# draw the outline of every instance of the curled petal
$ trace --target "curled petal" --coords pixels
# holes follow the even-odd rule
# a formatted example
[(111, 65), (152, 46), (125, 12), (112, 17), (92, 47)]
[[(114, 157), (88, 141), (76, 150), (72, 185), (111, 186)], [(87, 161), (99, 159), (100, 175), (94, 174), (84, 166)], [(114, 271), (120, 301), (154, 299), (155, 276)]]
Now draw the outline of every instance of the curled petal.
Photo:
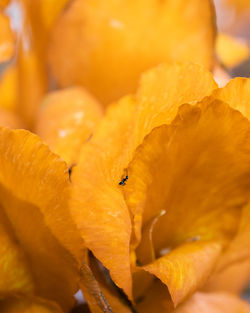
[(218, 243), (208, 242), (202, 242), (198, 243), (194, 243), (186, 244), (175, 249), (171, 252), (152, 263), (143, 267), (147, 271), (159, 278), (168, 288), (172, 300), (175, 307), (190, 295), (201, 287), (206, 281), (211, 274), (220, 253), (221, 248)]

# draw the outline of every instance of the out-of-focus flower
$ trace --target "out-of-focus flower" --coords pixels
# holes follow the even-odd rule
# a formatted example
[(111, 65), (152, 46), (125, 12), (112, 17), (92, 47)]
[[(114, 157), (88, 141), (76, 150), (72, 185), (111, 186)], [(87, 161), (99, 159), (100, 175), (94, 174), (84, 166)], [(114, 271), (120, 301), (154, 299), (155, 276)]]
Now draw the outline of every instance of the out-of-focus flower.
[(217, 38), (216, 45), (216, 51), (220, 61), (223, 65), (230, 69), (237, 66), (242, 63), (249, 58), (249, 47), (246, 41), (238, 39), (238, 40), (233, 38), (233, 37), (221, 33)]
[[(29, 129), (33, 129), (35, 122), (38, 109), (45, 94), (49, 87), (49, 74), (47, 70), (47, 62), (46, 60), (48, 36), (50, 29), (56, 19), (68, 1), (64, 0), (55, 2), (47, 1), (40, 1), (18, 0), (11, 3), (11, 10), (9, 6), (6, 10), (10, 16), (12, 13), (12, 20), (18, 21), (18, 25), (15, 29), (17, 39), (16, 42), (16, 53), (10, 64), (6, 66), (1, 78), (0, 89), (5, 90), (4, 94), (0, 96), (0, 104), (19, 114), (25, 127)], [(1, 25), (1, 31), (5, 30)], [(5, 48), (7, 44), (5, 39)], [(4, 37), (0, 35), (1, 39)]]
[(105, 1), (88, 1), (74, 0), (61, 16), (53, 29), (49, 53), (49, 59), (51, 67), (59, 84), (64, 87), (74, 84), (79, 84), (85, 87), (105, 105), (130, 92), (134, 92), (141, 72), (157, 64), (168, 61), (192, 61), (211, 68), (214, 60), (215, 19), (212, 1), (208, 0), (201, 1), (197, 0), (188, 1), (182, 0), (158, 1), (154, 0), (146, 1), (117, 1), (113, 0)]
[(70, 166), (76, 164), (78, 155), (82, 146), (92, 135), (98, 123), (102, 116), (102, 107), (87, 91), (80, 87), (74, 87), (54, 92), (48, 95), (44, 100), (39, 113), (36, 125), (36, 133), (49, 145), (52, 150), (63, 158)]
[(3, 14), (1, 10), (0, 11), (0, 63), (3, 62), (8, 61), (14, 54), (15, 45), (15, 41), (14, 36), (11, 30), (8, 17)]
[[(249, 256), (248, 244), (249, 240), (249, 207), (245, 205), (249, 201), (250, 144), (249, 140), (250, 125), (249, 121), (232, 108), (239, 110), (249, 118), (247, 104), (249, 100), (249, 80), (234, 80), (223, 89), (218, 89), (209, 72), (197, 65), (185, 64), (183, 65), (163, 65), (144, 74), (136, 94), (125, 97), (111, 107), (97, 129), (92, 139), (82, 149), (78, 165), (73, 172), (73, 193), (71, 203), (72, 215), (86, 244), (110, 271), (111, 276), (118, 286), (124, 290), (130, 299), (134, 298), (139, 307), (147, 307), (147, 297), (156, 306), (154, 312), (165, 302), (165, 307), (171, 310), (196, 291), (204, 287), (211, 277), (230, 264), (246, 260)], [(164, 294), (164, 298), (158, 299), (160, 294)], [(154, 277), (158, 278), (161, 282), (155, 282)]]

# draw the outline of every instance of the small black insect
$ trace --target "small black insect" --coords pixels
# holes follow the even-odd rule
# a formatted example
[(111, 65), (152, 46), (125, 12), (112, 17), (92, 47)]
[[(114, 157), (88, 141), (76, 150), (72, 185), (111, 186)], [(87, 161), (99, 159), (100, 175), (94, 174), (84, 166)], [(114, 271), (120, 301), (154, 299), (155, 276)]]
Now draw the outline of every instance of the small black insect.
[(126, 185), (126, 181), (128, 180), (128, 175), (126, 175), (126, 177), (122, 179), (119, 183), (119, 185)]

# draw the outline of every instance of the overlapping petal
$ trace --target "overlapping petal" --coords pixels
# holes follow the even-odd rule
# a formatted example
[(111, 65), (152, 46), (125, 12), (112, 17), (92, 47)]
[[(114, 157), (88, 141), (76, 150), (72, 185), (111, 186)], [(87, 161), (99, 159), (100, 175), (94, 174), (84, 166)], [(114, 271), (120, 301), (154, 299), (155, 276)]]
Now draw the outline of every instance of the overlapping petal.
[[(124, 95), (135, 91), (140, 74), (149, 68), (163, 62), (174, 61), (190, 61), (201, 64), (209, 68), (213, 65), (213, 53), (215, 34), (215, 19), (212, 1), (208, 0), (201, 1), (197, 0), (188, 1), (178, 0), (158, 1), (154, 0), (146, 1), (120, 1), (110, 0), (105, 2), (99, 1), (87, 1), (75, 0), (65, 11), (56, 24), (52, 34), (49, 55), (49, 61), (56, 78), (62, 87), (69, 86), (73, 84), (79, 84), (88, 88), (93, 95), (106, 105)], [(69, 58), (73, 49), (75, 58)], [(196, 48), (199, 41), (199, 49)]]
[(55, 300), (65, 309), (70, 308), (74, 302), (73, 295), (77, 290), (78, 272), (77, 264), (72, 255), (80, 259), (83, 246), (67, 208), (69, 182), (67, 165), (57, 156), (50, 152), (47, 146), (43, 144), (38, 137), (24, 130), (11, 130), (1, 127), (0, 132), (1, 169), (0, 174), (0, 201), (14, 237), (17, 241), (27, 260), (36, 288), (36, 294), (45, 298)]
[[(131, 212), (138, 234), (143, 224), (141, 243), (137, 249), (137, 257), (140, 264), (152, 263), (145, 267), (167, 284), (174, 303), (177, 304), (190, 293), (203, 285), (218, 260), (220, 249), (229, 243), (238, 230), (242, 208), (249, 199), (250, 182), (249, 177), (250, 165), (249, 161), (250, 145), (249, 137), (250, 125), (246, 119), (227, 105), (217, 101), (211, 102), (207, 99), (198, 104), (200, 108), (186, 105), (182, 106), (177, 117), (173, 122), (171, 127), (163, 126), (154, 129), (145, 139), (143, 143), (136, 152), (133, 160), (128, 167), (128, 180), (123, 188), (127, 204)], [(216, 240), (215, 245), (206, 243), (207, 240)], [(166, 255), (153, 262), (155, 257)], [(158, 220), (154, 220), (156, 216), (160, 216)]]
[[(129, 257), (129, 246), (131, 231), (130, 218), (123, 194), (123, 186), (118, 184), (126, 175), (126, 169), (133, 156), (135, 150), (152, 128), (164, 123), (170, 123), (174, 118), (179, 106), (186, 102), (195, 102), (210, 94), (216, 85), (208, 71), (197, 65), (178, 64), (171, 66), (163, 65), (145, 74), (138, 91), (136, 95), (124, 97), (118, 103), (111, 106), (89, 143), (82, 148), (78, 166), (74, 169), (72, 178), (73, 184), (71, 207), (72, 215), (82, 235), (86, 244), (111, 272), (112, 277), (119, 287), (122, 287), (131, 297), (131, 289)], [(152, 90), (156, 89), (152, 96), (148, 89)]]

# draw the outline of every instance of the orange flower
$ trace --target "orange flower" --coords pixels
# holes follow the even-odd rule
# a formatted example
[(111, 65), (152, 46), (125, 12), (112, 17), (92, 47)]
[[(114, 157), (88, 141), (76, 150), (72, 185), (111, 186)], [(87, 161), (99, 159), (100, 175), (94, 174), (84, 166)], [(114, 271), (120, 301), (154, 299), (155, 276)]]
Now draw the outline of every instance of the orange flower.
[[(210, 73), (197, 65), (187, 64), (161, 65), (143, 75), (136, 94), (122, 98), (118, 103), (111, 106), (96, 131), (93, 138), (81, 150), (78, 166), (74, 169), (72, 178), (73, 184), (71, 206), (72, 215), (80, 231), (85, 243), (110, 271), (111, 276), (117, 285), (124, 290), (128, 297), (138, 303), (138, 310), (143, 312), (149, 300), (155, 307), (152, 311), (157, 312), (158, 297), (164, 294), (158, 305), (162, 308), (162, 303), (171, 310), (195, 292), (203, 288), (210, 278), (227, 265), (245, 260), (250, 257), (247, 247), (249, 240), (249, 208), (246, 204), (249, 198), (250, 144), (250, 125), (247, 119), (234, 109), (238, 109), (248, 117), (249, 83), (247, 79), (234, 80), (223, 89), (218, 89)], [(155, 282), (154, 277), (158, 278), (161, 282)], [(208, 299), (201, 295), (202, 301)]]
[(216, 45), (216, 51), (219, 59), (222, 64), (228, 68), (232, 68), (238, 66), (249, 58), (249, 49), (247, 41), (242, 40), (231, 37), (225, 34), (221, 33), (217, 38)]
[(159, 1), (155, 0), (145, 1), (141, 0), (137, 1), (129, 0), (117, 1), (113, 0), (105, 1), (75, 0), (64, 12), (53, 28), (49, 50), (49, 62), (59, 84), (64, 87), (74, 84), (79, 84), (85, 87), (105, 105), (130, 92), (134, 92), (141, 72), (157, 64), (168, 61), (192, 61), (211, 68), (214, 61), (215, 19), (212, 1), (208, 0), (194, 0), (190, 1), (178, 0)]

